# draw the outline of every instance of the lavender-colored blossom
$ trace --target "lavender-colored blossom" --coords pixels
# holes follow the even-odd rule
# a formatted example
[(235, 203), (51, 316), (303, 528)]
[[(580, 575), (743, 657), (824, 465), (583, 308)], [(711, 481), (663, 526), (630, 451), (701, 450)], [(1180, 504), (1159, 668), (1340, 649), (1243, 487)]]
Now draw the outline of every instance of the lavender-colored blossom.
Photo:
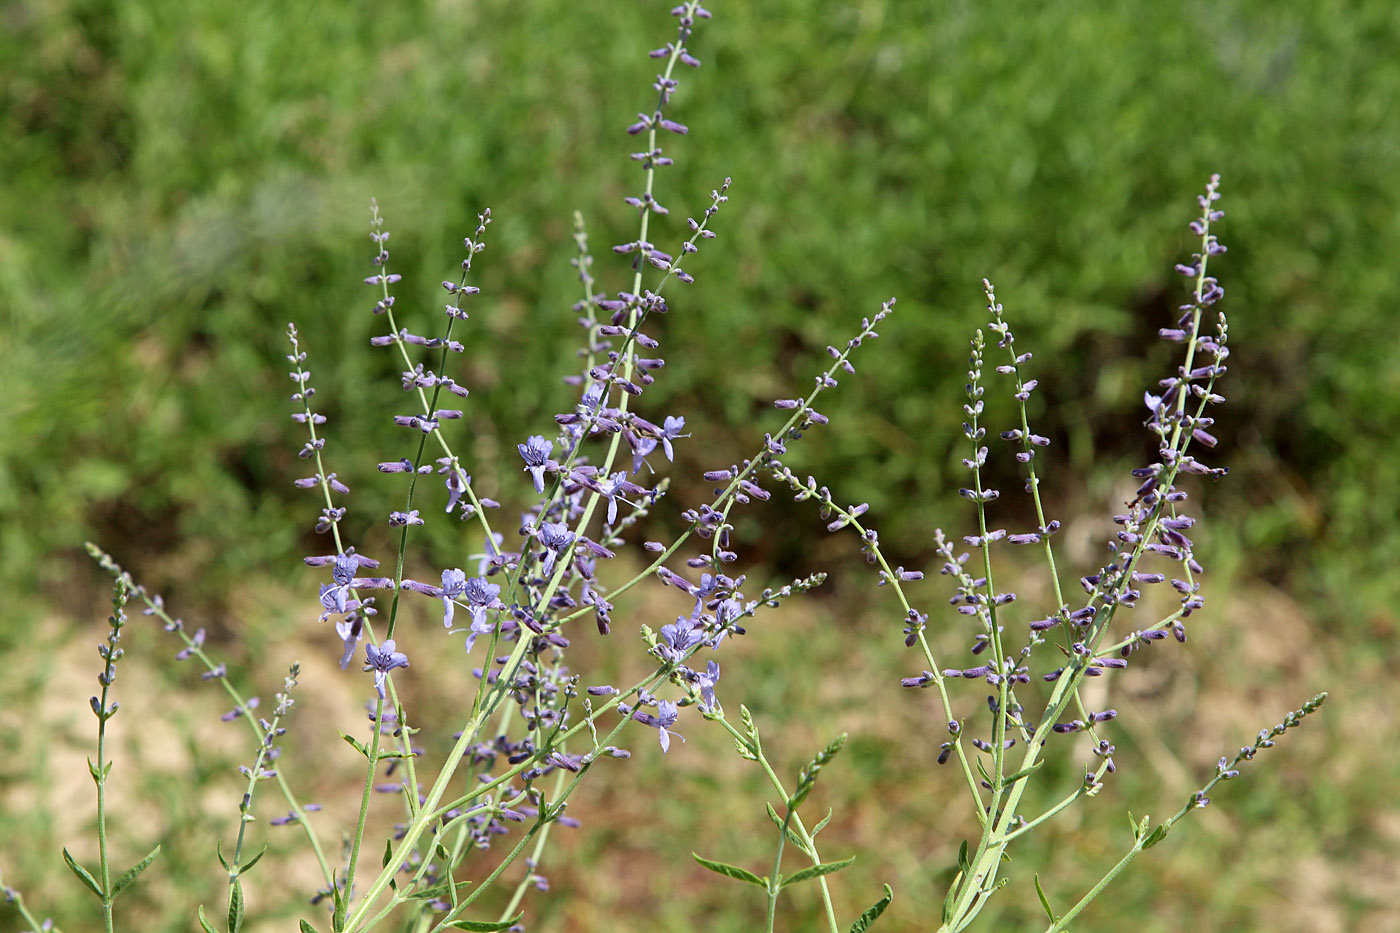
[(554, 523), (545, 522), (540, 529), (540, 539), (547, 551), (543, 569), (546, 574), (550, 573), (559, 554), (570, 546), (574, 539), (574, 535), (564, 522)]
[(675, 622), (661, 626), (662, 643), (657, 647), (665, 660), (675, 663), (683, 659), (691, 649), (700, 644), (704, 638), (703, 626), (691, 617), (678, 616)]
[(375, 686), (381, 700), (385, 698), (385, 680), (387, 673), (396, 668), (409, 666), (409, 662), (405, 653), (397, 651), (394, 639), (387, 639), (380, 645), (366, 644), (366, 664), (364, 668), (366, 672), (371, 671), (375, 673)]
[(363, 627), (362, 620), (357, 616), (340, 619), (336, 624), (337, 633), (342, 640), (343, 650), (340, 666), (342, 670), (346, 669), (363, 634)]
[(679, 709), (676, 703), (662, 699), (658, 705), (658, 713), (654, 716), (649, 717), (652, 722), (648, 723), (658, 728), (660, 744), (664, 755), (669, 749), (670, 739), (674, 734), (684, 742), (684, 737), (668, 730), (677, 722)]
[(518, 450), (526, 464), (524, 471), (530, 472), (537, 493), (542, 493), (544, 489), (544, 474), (550, 457), (553, 451), (553, 442), (546, 440), (542, 435), (533, 435), (528, 438), (526, 443), (517, 445)]
[(466, 574), (460, 569), (444, 569), (441, 574), (441, 598), (444, 608), (443, 625), (449, 630), (452, 626), (455, 610), (455, 599), (464, 593), (466, 586)]
[(631, 473), (636, 474), (644, 463), (646, 457), (652, 453), (658, 445), (657, 439), (642, 435), (638, 435), (628, 432), (626, 437), (632, 450), (633, 462)]
[(465, 645), (467, 651), (471, 651), (477, 636), (491, 634), (495, 627), (487, 615), (487, 609), (499, 608), (503, 605), (499, 599), (500, 586), (488, 582), (482, 576), (466, 580), (463, 595), (470, 609), (472, 621)]
[(620, 496), (627, 495), (634, 495), (645, 492), (644, 488), (627, 480), (627, 471), (620, 471), (610, 476), (597, 481), (596, 486), (597, 491), (608, 501), (607, 523), (610, 527), (616, 523), (617, 507), (617, 501)]
[(706, 671), (697, 674), (697, 681), (700, 688), (702, 698), (699, 707), (703, 712), (712, 712), (717, 709), (718, 705), (714, 690), (716, 684), (720, 676), (720, 667), (716, 661), (710, 660), (707, 665)]
[(679, 433), (684, 429), (685, 423), (684, 417), (678, 416), (667, 416), (663, 422), (660, 440), (663, 450), (668, 461), (674, 461), (674, 453), (672, 441), (690, 435)]

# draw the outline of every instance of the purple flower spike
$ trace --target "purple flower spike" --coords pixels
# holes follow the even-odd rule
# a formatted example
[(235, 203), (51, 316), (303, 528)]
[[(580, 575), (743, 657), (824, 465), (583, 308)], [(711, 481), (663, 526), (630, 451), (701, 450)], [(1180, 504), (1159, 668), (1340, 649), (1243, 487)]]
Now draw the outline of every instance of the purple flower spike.
[(519, 452), (526, 464), (525, 471), (530, 473), (537, 493), (542, 493), (544, 489), (544, 473), (553, 449), (553, 442), (546, 440), (543, 436), (533, 435), (527, 439), (526, 443), (517, 445)]
[(375, 672), (375, 686), (381, 700), (385, 698), (385, 681), (387, 673), (395, 668), (410, 666), (406, 654), (395, 650), (396, 646), (394, 639), (387, 639), (380, 645), (366, 644), (366, 672), (371, 671)]

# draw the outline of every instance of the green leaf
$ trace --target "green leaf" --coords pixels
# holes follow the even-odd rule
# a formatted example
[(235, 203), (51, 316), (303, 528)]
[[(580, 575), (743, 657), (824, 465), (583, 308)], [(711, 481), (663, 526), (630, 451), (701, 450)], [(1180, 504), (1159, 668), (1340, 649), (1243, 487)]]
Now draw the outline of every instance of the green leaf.
[(958, 854), (958, 865), (964, 874), (969, 874), (971, 869), (968, 854), (968, 844), (967, 840), (963, 840), (960, 846)]
[(75, 876), (87, 886), (100, 899), (104, 899), (104, 894), (94, 877), (74, 859), (65, 847), (62, 854), (66, 863)]
[(299, 921), (299, 929), (300, 933), (320, 933), (310, 923), (303, 919)]
[(1154, 828), (1143, 843), (1141, 848), (1144, 850), (1151, 848), (1163, 840), (1166, 836), (1171, 826), (1166, 823), (1161, 823)]
[(228, 919), (229, 933), (239, 933), (244, 915), (244, 902), (241, 881), (235, 878), (231, 886), (228, 913)]
[[(447, 881), (432, 886), (414, 891), (404, 896), (410, 899), (432, 899), (447, 895), (451, 892)], [(467, 881), (457, 882), (457, 888), (462, 889), (470, 886), (473, 882)]]
[(344, 929), (347, 905), (340, 887), (336, 881), (334, 872), (332, 872), (332, 882), (331, 886), (333, 902), (332, 929), (337, 933)]
[(767, 812), (771, 821), (779, 828), (784, 830), (788, 842), (796, 847), (803, 852), (807, 852), (807, 846), (796, 834), (790, 825), (785, 826), (783, 818), (779, 816), (771, 803), (766, 804)]
[(942, 921), (946, 924), (951, 920), (954, 903), (960, 884), (966, 876), (964, 871), (960, 870), (955, 876), (946, 893), (943, 906)]
[(125, 872), (114, 884), (112, 896), (114, 898), (133, 882), (158, 856), (161, 851), (161, 846), (157, 845), (148, 855)]
[(100, 784), (102, 779), (102, 773), (98, 766), (93, 764), (91, 758), (87, 758), (87, 762), (90, 774), (96, 784)]
[(205, 915), (202, 904), (198, 909), (198, 917), (201, 927), (205, 933), (218, 933), (217, 929), (208, 921)]
[(767, 880), (756, 875), (740, 867), (706, 859), (693, 852), (692, 857), (702, 866), (718, 874), (761, 887), (767, 888), (768, 884)]
[(827, 813), (813, 828), (809, 833), (814, 839), (829, 822), (832, 817), (833, 812), (830, 807)]
[(864, 933), (885, 910), (892, 901), (893, 895), (892, 889), (888, 884), (884, 884), (884, 896), (873, 905), (865, 910), (850, 928), (849, 933)]
[(1003, 786), (1009, 786), (1017, 781), (1026, 777), (1042, 767), (1045, 763), (1045, 759), (1040, 759), (1031, 766), (1022, 769), (1008, 776), (1003, 779)]
[(803, 869), (782, 880), (780, 888), (784, 888), (818, 877), (840, 871), (854, 862), (856, 858), (852, 857), (838, 862), (820, 863)]
[(1150, 823), (1150, 815), (1145, 815), (1140, 821), (1136, 821), (1129, 811), (1129, 818), (1130, 824), (1133, 834), (1134, 841), (1141, 839), (1143, 835), (1147, 833)]
[(1042, 906), (1052, 924), (1057, 920), (1057, 918), (1040, 883), (1038, 873), (1034, 875), (1034, 884), (1037, 895)]
[(260, 852), (240, 868), (238, 873), (240, 876), (248, 872), (265, 854), (268, 848), (265, 845)]
[(452, 922), (446, 925), (453, 928), (471, 931), (479, 931), (479, 933), (499, 933), (507, 930), (520, 921), (523, 916), (523, 911), (514, 918), (504, 921), (482, 921), (460, 920)]
[(221, 843), (216, 840), (216, 855), (222, 867), (230, 874), (236, 874), (232, 865), (226, 860), (221, 851)]
[(367, 759), (370, 757), (366, 746), (347, 733), (340, 732), (341, 738), (359, 752), (363, 756)]
[(804, 782), (799, 785), (797, 790), (787, 801), (787, 808), (791, 811), (797, 810), (807, 798), (814, 787), (814, 784), (810, 782)]

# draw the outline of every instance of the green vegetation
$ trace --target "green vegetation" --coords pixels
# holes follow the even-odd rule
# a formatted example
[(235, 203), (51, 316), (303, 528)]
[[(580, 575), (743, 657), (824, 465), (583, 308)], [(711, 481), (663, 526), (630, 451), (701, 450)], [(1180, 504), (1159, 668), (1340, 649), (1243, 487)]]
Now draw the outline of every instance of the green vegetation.
[[(825, 409), (833, 425), (790, 459), (853, 501), (869, 500), (887, 550), (921, 564), (934, 523), (962, 531), (952, 487), (967, 334), (984, 319), (980, 277), (992, 278), (1059, 419), (1036, 424), (1057, 444), (1065, 520), (1119, 500), (1125, 470), (1143, 459), (1139, 395), (1169, 359), (1154, 337), (1185, 293), (1170, 267), (1190, 250), (1184, 196), (1217, 170), (1230, 203), (1221, 275), (1234, 350), (1216, 460), (1237, 475), (1206, 493), (1211, 566), (1248, 594), (1210, 604), (1221, 625), (1160, 666), (1188, 665), (1196, 722), (1244, 680), (1259, 690), (1198, 743), (1183, 735), (1131, 737), (1122, 798), (1172, 784), (1174, 766), (1194, 775), (1300, 696), (1332, 685), (1331, 734), (1289, 748), (1222, 798), (1199, 848), (1163, 846), (1076, 929), (1121, 929), (1124, 910), (1141, 930), (1262, 928), (1323, 929), (1299, 906), (1307, 893), (1344, 929), (1396, 919), (1379, 854), (1396, 846), (1396, 761), (1393, 675), (1400, 468), (1400, 339), (1392, 322), (1400, 300), (1400, 14), (1393, 2), (1114, 4), (914, 3), (722, 3), (696, 45), (707, 65), (680, 90), (675, 112), (691, 129), (658, 197), (674, 214), (655, 242), (667, 250), (714, 185), (733, 175), (732, 200), (660, 333), (668, 364), (648, 398), (711, 440), (677, 451), (688, 477), (742, 457), (754, 435), (704, 425), (752, 425), (892, 293), (899, 311)], [(31, 621), (64, 612), (91, 638), (106, 596), (80, 545), (99, 540), (187, 617), (210, 616), (241, 663), (274, 652), (251, 672), (270, 693), (287, 652), (334, 654), (311, 625), (314, 592), (297, 559), (313, 546), (284, 374), (284, 323), (301, 328), (331, 421), (334, 467), (355, 490), (350, 519), (365, 530), (391, 507), (367, 477), (402, 444), (389, 419), (398, 376), (386, 357), (370, 351), (368, 200), (377, 197), (391, 229), (401, 305), (433, 313), (481, 207), (494, 211), (462, 374), (470, 454), (496, 464), (561, 408), (574, 343), (570, 213), (586, 216), (604, 289), (623, 281), (607, 246), (632, 235), (629, 114), (649, 106), (657, 10), (636, 3), (368, 3), (21, 0), (0, 12), (0, 539), (12, 599), (0, 648), (33, 650)], [(725, 813), (730, 825), (613, 826), (599, 809), (555, 889), (613, 915), (680, 928), (701, 908), (725, 911), (714, 930), (742, 929), (746, 915), (696, 876), (686, 855), (654, 869), (651, 891), (617, 885), (622, 860), (675, 837), (739, 857), (753, 813)], [(747, 648), (751, 683), (772, 677), (770, 717), (805, 687), (786, 652), (803, 643), (813, 670), (851, 663), (836, 640), (859, 632), (878, 647), (857, 663), (887, 681), (899, 664), (897, 624), (860, 615), (870, 579), (845, 575), (810, 612), (767, 624)], [(897, 724), (917, 729), (915, 709), (860, 751), (865, 790), (847, 781), (851, 839), (868, 841), (940, 814)], [(0, 838), (63, 843), (50, 819), (20, 807), (8, 788), (42, 773), (11, 711), (23, 696), (60, 700), (61, 665), (51, 660), (0, 685), (0, 733), (27, 751), (0, 765)], [(778, 576), (852, 562), (808, 511), (770, 502), (760, 559)], [(915, 836), (853, 899), (869, 903), (885, 878), (896, 886), (895, 916), (924, 894), (899, 889), (900, 858), (951, 861), (959, 841)], [(676, 780), (641, 755), (617, 771), (619, 808)], [(1067, 888), (1097, 876), (1122, 838), (1066, 825), (1099, 861), (1062, 867)], [(263, 595), (292, 583), (303, 603), (290, 644)], [(7, 881), (62, 904), (40, 869), (7, 864)], [(160, 868), (214, 856), (189, 828)], [(199, 803), (156, 786), (170, 822)], [(463, 552), (442, 524), (427, 529), (440, 554)], [(152, 930), (190, 927), (151, 902)], [(168, 647), (152, 632), (132, 642), (161, 657)], [(201, 778), (216, 786), (228, 775), (200, 762)], [(829, 736), (800, 736), (793, 759)], [(742, 798), (717, 782), (716, 807)], [(1306, 891), (1278, 899), (1306, 871)], [(1031, 914), (993, 924), (1021, 929)]]

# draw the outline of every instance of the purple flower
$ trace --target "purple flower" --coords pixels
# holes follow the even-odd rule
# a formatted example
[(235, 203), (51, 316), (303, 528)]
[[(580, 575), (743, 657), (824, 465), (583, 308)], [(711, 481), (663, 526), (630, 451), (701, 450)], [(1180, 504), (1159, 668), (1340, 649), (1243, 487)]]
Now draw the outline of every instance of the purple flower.
[(466, 575), (461, 569), (443, 569), (441, 576), (441, 597), (444, 608), (443, 625), (450, 630), (452, 626), (455, 610), (455, 598), (464, 594), (466, 583)]
[(675, 622), (661, 626), (661, 635), (664, 643), (659, 646), (660, 652), (665, 660), (675, 662), (682, 660), (692, 648), (701, 643), (704, 636), (703, 627), (693, 619), (685, 616), (678, 616)]
[(336, 622), (336, 629), (343, 642), (343, 653), (340, 666), (343, 671), (347, 668), (350, 660), (353, 656), (356, 647), (363, 634), (363, 626), (359, 617), (349, 617)]
[(704, 712), (714, 711), (718, 705), (714, 692), (714, 688), (720, 675), (719, 665), (713, 660), (709, 660), (706, 671), (697, 675), (702, 698), (699, 708)]
[(664, 419), (660, 441), (668, 461), (673, 461), (673, 453), (672, 440), (690, 436), (686, 434), (681, 434), (685, 424), (685, 417), (673, 416), (668, 416)]
[(645, 491), (642, 487), (626, 479), (627, 471), (620, 471), (610, 476), (596, 482), (596, 487), (598, 492), (608, 500), (607, 524), (610, 526), (616, 524), (617, 500), (620, 495), (627, 494), (635, 495)]
[(546, 522), (540, 528), (540, 538), (547, 551), (543, 570), (546, 574), (550, 573), (559, 553), (568, 548), (574, 540), (574, 535), (563, 522), (555, 523)]
[(487, 609), (499, 608), (503, 605), (499, 599), (500, 587), (487, 581), (481, 577), (466, 579), (463, 595), (470, 608), (472, 619), (469, 635), (466, 640), (466, 650), (470, 651), (474, 645), (475, 638), (479, 635), (489, 635), (495, 627), (487, 615)]
[(652, 453), (658, 445), (657, 439), (645, 436), (635, 435), (628, 432), (627, 438), (632, 449), (633, 457), (632, 474), (637, 473), (645, 461), (645, 457)]
[(544, 473), (553, 450), (553, 442), (546, 440), (542, 435), (533, 435), (528, 438), (526, 443), (517, 445), (518, 450), (526, 464), (524, 471), (530, 472), (537, 493), (542, 493), (544, 489)]
[(664, 754), (669, 750), (670, 738), (674, 734), (684, 742), (684, 737), (668, 730), (677, 722), (679, 709), (676, 703), (662, 699), (658, 705), (658, 713), (654, 715), (646, 715), (647, 724), (659, 729), (659, 741)]
[(366, 664), (364, 671), (375, 671), (375, 686), (381, 700), (385, 698), (385, 679), (388, 672), (396, 668), (410, 666), (406, 654), (395, 650), (396, 646), (394, 639), (387, 639), (379, 646), (366, 644)]

